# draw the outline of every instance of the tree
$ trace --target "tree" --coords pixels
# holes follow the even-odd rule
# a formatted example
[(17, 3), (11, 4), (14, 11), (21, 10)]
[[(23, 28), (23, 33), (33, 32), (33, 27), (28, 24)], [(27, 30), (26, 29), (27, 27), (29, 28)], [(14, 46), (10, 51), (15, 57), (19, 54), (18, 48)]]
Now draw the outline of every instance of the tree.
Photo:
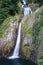
[(43, 5), (43, 0), (27, 0), (27, 3), (33, 3), (31, 2), (35, 3), (38, 3), (40, 6)]
[(0, 0), (0, 25), (2, 23), (4, 19), (10, 15), (12, 15), (12, 16), (16, 14), (16, 13), (20, 13), (19, 12), (18, 2), (21, 0)]

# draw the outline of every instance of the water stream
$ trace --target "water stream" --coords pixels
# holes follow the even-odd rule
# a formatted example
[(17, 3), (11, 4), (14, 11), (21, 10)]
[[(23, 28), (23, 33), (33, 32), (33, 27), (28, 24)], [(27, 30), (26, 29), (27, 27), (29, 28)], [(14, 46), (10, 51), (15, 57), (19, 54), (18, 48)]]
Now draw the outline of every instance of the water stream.
[(15, 49), (14, 47), (14, 51), (12, 55), (13, 56), (8, 57), (8, 59), (20, 58), (19, 57), (19, 53), (20, 45), (21, 33), (21, 22), (19, 23), (18, 34), (16, 44)]
[(13, 56), (11, 56), (6, 59), (0, 59), (0, 65), (27, 65), (25, 64), (30, 65), (38, 65), (36, 64), (30, 60), (27, 60), (19, 57), (19, 53), (20, 45), (21, 33), (21, 21), (19, 25), (17, 38), (15, 49), (14, 47), (14, 51), (12, 55)]

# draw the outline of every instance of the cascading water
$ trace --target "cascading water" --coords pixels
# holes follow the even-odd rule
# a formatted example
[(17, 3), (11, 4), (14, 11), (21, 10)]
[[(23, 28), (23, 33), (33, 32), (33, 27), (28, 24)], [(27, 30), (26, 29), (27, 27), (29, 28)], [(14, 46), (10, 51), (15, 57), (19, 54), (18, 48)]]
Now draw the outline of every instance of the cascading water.
[(26, 5), (26, 0), (23, 0), (23, 4)]
[(21, 22), (20, 22), (18, 30), (18, 33), (16, 45), (13, 53), (12, 56), (8, 57), (8, 59), (20, 58), (19, 57), (19, 53), (20, 45), (21, 33)]

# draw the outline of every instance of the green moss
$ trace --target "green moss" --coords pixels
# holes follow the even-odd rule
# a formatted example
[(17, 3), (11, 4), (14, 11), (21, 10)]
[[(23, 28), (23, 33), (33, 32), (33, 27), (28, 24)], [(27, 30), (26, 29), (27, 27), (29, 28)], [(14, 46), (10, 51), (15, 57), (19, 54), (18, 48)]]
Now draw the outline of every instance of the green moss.
[(32, 36), (32, 28), (27, 28), (26, 31), (26, 36), (29, 36), (27, 37)]
[(27, 25), (28, 24), (24, 23), (22, 24), (22, 28), (25, 32), (26, 36), (30, 37), (31, 35), (32, 37), (32, 30), (33, 32), (32, 28), (27, 27)]
[(30, 57), (30, 52), (31, 54), (30, 49), (31, 45), (27, 44), (23, 42), (22, 47), (23, 53), (26, 57)]
[(1, 39), (4, 35), (5, 37), (5, 32), (9, 29), (10, 25), (10, 21), (11, 23), (10, 19), (11, 19), (15, 22), (18, 23), (17, 15), (13, 16), (15, 17), (11, 16), (6, 19), (5, 20), (0, 26), (0, 37)]
[(10, 22), (8, 18), (7, 21), (5, 20), (0, 27), (0, 37), (3, 37), (3, 35), (8, 28), (9, 28), (10, 24)]
[(4, 51), (8, 50), (12, 44), (12, 41), (10, 40), (9, 39), (6, 43), (5, 48), (4, 46)]
[(35, 21), (33, 25), (33, 35), (34, 39), (33, 43), (34, 43), (39, 45), (41, 41), (41, 39), (40, 41), (38, 37), (41, 35), (39, 35), (41, 30), (41, 28), (43, 25), (43, 11), (42, 13), (43, 9), (41, 8), (40, 7), (40, 11), (35, 14)]
[[(24, 55), (29, 57), (29, 55), (31, 52), (30, 51), (30, 47), (31, 49), (34, 48), (34, 44), (38, 46), (39, 44), (39, 47), (42, 41), (43, 43), (42, 39), (43, 41), (42, 37), (43, 39), (43, 37), (40, 36), (43, 36), (42, 34), (43, 32), (43, 7), (41, 7), (38, 12), (32, 14), (33, 16), (33, 20), (31, 15), (30, 18), (29, 20), (28, 15), (26, 21), (25, 20), (22, 24), (22, 29), (25, 33), (25, 37), (31, 37), (32, 35), (33, 39), (33, 42), (32, 40), (33, 44), (31, 45), (28, 44), (30, 43), (25, 43), (25, 39), (23, 42), (22, 40), (22, 50), (24, 54)], [(28, 25), (31, 20), (30, 19), (32, 19), (33, 24), (32, 28), (30, 27), (28, 26), (30, 25)], [(42, 29), (42, 33), (41, 31)], [(33, 21), (34, 21), (34, 22), (33, 23)], [(32, 46), (33, 46), (33, 47), (32, 48)], [(27, 53), (27, 51), (28, 51), (28, 52)]]

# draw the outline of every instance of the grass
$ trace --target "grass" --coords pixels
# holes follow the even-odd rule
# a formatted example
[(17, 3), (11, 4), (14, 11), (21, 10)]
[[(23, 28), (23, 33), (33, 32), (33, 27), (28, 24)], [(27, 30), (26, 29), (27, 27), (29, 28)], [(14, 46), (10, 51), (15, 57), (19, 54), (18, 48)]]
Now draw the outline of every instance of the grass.
[[(23, 23), (22, 23), (22, 29), (25, 34), (25, 37), (29, 38), (28, 37), (30, 37), (33, 36), (33, 44), (36, 44), (37, 46), (40, 45), (43, 38), (41, 36), (43, 36), (42, 34), (43, 30), (42, 30), (42, 32), (41, 32), (41, 27), (43, 29), (42, 27), (43, 27), (43, 6), (40, 8), (38, 12), (32, 14), (33, 15), (33, 20), (29, 20), (29, 17), (25, 21), (23, 21)], [(32, 47), (31, 45), (27, 45), (25, 44), (25, 39), (22, 41), (22, 50), (25, 56), (29, 56), (30, 53), (30, 50), (29, 49), (30, 49), (30, 46)], [(31, 21), (33, 22), (33, 26), (32, 27), (28, 25), (30, 21), (31, 22)], [(30, 19), (31, 19), (32, 16), (30, 16)], [(42, 47), (43, 45), (41, 46)], [(27, 52), (27, 51), (29, 51)], [(33, 21), (34, 21), (34, 22)], [(40, 33), (41, 32), (41, 33)], [(41, 39), (42, 38), (42, 39)], [(28, 43), (27, 43), (28, 44)], [(38, 50), (38, 49), (37, 49)], [(43, 65), (43, 64), (42, 65)]]
[[(6, 19), (5, 20), (0, 26), (0, 38), (2, 38), (6, 37), (6, 36), (8, 33), (10, 25), (11, 19), (15, 22), (17, 28), (18, 22), (18, 17), (17, 19), (18, 16), (16, 14), (15, 16), (11, 16)], [(14, 45), (11, 39), (9, 39), (6, 41), (4, 42), (6, 43), (4, 47), (0, 47), (0, 50), (2, 54), (5, 53), (3, 54), (7, 53), (7, 54), (11, 51), (10, 50), (13, 46)], [(3, 41), (3, 40), (2, 39), (2, 41)], [(14, 43), (15, 43), (15, 42), (14, 41)], [(4, 44), (4, 43), (3, 42), (3, 44)], [(7, 52), (8, 50), (8, 53)]]
[(0, 26), (0, 38), (4, 38), (2, 37), (5, 36), (5, 33), (8, 29), (10, 25), (10, 21), (11, 23), (10, 19), (14, 20), (15, 23), (15, 21), (18, 22), (17, 18), (17, 14), (16, 16), (11, 16), (6, 19), (5, 20)]
[(6, 51), (7, 49), (11, 50), (9, 49), (12, 44), (12, 40), (8, 40), (6, 43), (5, 48), (4, 46), (4, 51)]
[(43, 59), (39, 59), (38, 61), (38, 65), (43, 65)]
[(25, 23), (23, 23), (22, 26), (22, 28), (25, 32), (26, 36), (30, 37), (31, 35), (32, 37), (32, 28), (26, 26), (28, 25)]
[(29, 58), (31, 53), (30, 50), (31, 46), (28, 42), (28, 44), (24, 42), (23, 41), (22, 46), (23, 54), (27, 57)]
[(10, 22), (7, 18), (7, 21), (5, 20), (0, 27), (0, 38), (2, 38), (4, 33), (5, 33), (5, 31), (9, 28), (10, 24)]

